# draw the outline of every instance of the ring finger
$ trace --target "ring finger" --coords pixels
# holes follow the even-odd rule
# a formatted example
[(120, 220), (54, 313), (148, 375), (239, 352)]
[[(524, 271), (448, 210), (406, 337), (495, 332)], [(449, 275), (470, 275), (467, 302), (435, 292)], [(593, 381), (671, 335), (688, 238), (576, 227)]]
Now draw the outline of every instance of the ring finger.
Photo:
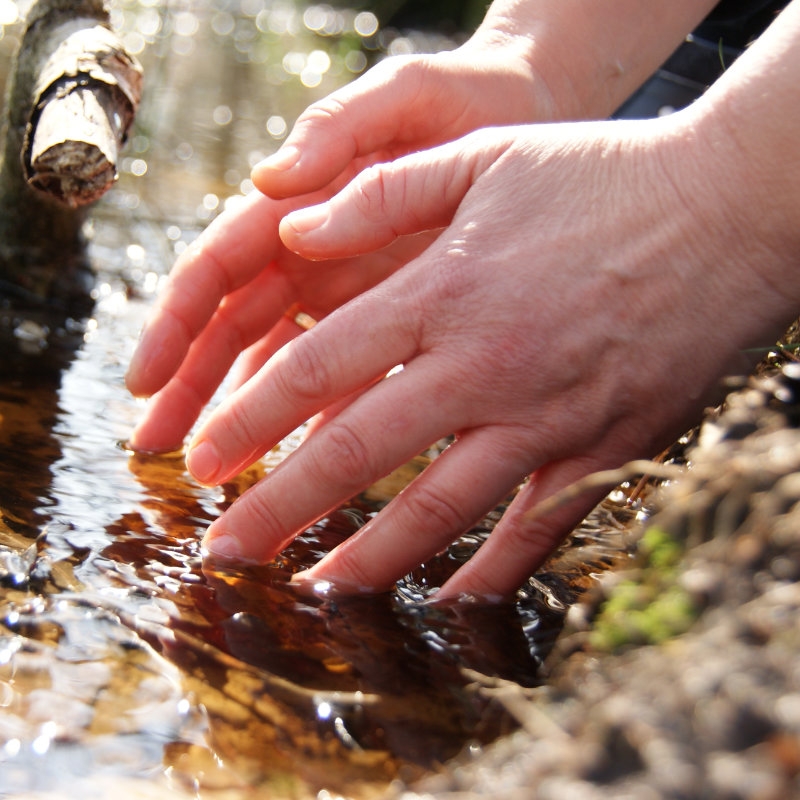
[[(447, 383), (441, 376), (431, 379), (436, 373), (435, 358), (429, 355), (416, 358), (406, 369), (378, 383), (358, 397), (335, 418), (323, 425), (262, 481), (239, 498), (226, 513), (209, 527), (205, 543), (206, 549), (213, 554), (263, 562), (273, 557), (297, 534), (320, 517), (407, 461), (435, 441), (450, 433), (461, 422), (454, 402), (444, 401), (432, 407), (428, 399), (433, 383)], [(399, 537), (396, 547), (408, 547)], [(437, 526), (446, 528), (449, 537), (452, 525)]]

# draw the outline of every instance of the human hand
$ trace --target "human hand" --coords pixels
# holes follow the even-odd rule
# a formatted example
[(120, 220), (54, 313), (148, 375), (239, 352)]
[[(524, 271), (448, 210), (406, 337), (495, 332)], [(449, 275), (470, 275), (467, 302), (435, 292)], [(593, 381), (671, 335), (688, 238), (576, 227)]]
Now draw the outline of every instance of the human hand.
[[(598, 498), (581, 497), (542, 520), (525, 516), (535, 504), (585, 475), (659, 450), (690, 425), (723, 374), (749, 367), (741, 349), (757, 341), (774, 341), (791, 306), (752, 271), (752, 262), (766, 251), (748, 226), (749, 210), (721, 145), (706, 146), (691, 111), (665, 119), (632, 123), (585, 123), (486, 130), (441, 147), (370, 168), (327, 203), (290, 214), (279, 225), (284, 244), (307, 257), (345, 259), (366, 249), (388, 246), (397, 236), (447, 226), (418, 257), (356, 296), (272, 357), (255, 377), (224, 401), (195, 435), (186, 459), (191, 472), (204, 483), (223, 482), (313, 414), (334, 409), (301, 446), (210, 526), (204, 544), (213, 556), (268, 561), (307, 525), (443, 436), (456, 433), (456, 442), (366, 526), (299, 578), (351, 591), (383, 589), (465, 531), (530, 475), (480, 552), (441, 589), (439, 596), (503, 596), (518, 587)], [(405, 369), (379, 380), (398, 363)]]
[(533, 122), (607, 118), (659, 66), (716, 2), (712, 0), (676, 0), (654, 4), (643, 17), (637, 0), (615, 0), (614, 9), (577, 0), (554, 3), (544, 0), (493, 0), (481, 25), (467, 41), (455, 50), (429, 55), (398, 56), (385, 59), (352, 83), (312, 105), (300, 116), (280, 150), (253, 169), (252, 178), (257, 188), (271, 197), (288, 197), (323, 188), (332, 181), (351, 178), (370, 164), (388, 161), (453, 140), (479, 128)]
[(331, 195), (369, 163), (458, 136), (480, 125), (514, 121), (545, 114), (550, 101), (543, 83), (534, 80), (525, 58), (527, 37), (500, 33), (495, 26), (486, 25), (458, 50), (427, 56), (395, 57), (380, 63), (359, 80), (315, 104), (301, 116), (278, 156), (278, 161), (302, 149), (304, 156), (293, 170), (270, 168), (265, 161), (253, 171), (255, 184), (268, 195), (292, 198), (281, 201), (250, 196), (243, 205), (220, 216), (175, 263), (168, 286), (147, 326), (125, 379), (134, 394), (148, 397), (158, 392), (129, 441), (137, 449), (161, 451), (177, 447), (239, 355), (232, 388), (242, 384), (275, 352), (299, 331), (282, 314), (295, 302), (318, 319), (398, 267), (422, 248), (424, 242), (407, 240), (371, 257), (367, 270), (358, 262), (326, 266), (324, 280), (318, 280), (319, 267), (286, 251), (277, 237), (278, 220), (289, 210)]
[(126, 376), (127, 386), (135, 396), (152, 397), (144, 415), (128, 441), (137, 450), (159, 452), (177, 449), (236, 361), (235, 372), (230, 381), (231, 391), (246, 381), (272, 355), (301, 331), (284, 313), (296, 302), (317, 319), (376, 283), (420, 252), (428, 238), (408, 237), (370, 257), (367, 265), (362, 258), (327, 263), (321, 275), (320, 266), (285, 249), (277, 234), (280, 217), (304, 199), (277, 202), (254, 192), (237, 206), (219, 216), (177, 260), (168, 283), (146, 325)]

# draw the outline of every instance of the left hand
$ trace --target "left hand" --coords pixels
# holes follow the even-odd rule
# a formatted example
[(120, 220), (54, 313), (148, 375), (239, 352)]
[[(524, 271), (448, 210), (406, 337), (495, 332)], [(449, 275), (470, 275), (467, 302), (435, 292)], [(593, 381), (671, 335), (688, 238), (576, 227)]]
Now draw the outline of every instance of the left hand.
[(419, 253), (432, 236), (408, 237), (366, 259), (348, 258), (321, 265), (288, 251), (278, 237), (279, 219), (303, 200), (276, 201), (254, 192), (235, 208), (220, 215), (178, 259), (166, 287), (146, 325), (126, 376), (127, 386), (135, 396), (152, 397), (145, 414), (130, 437), (130, 445), (137, 450), (159, 452), (177, 449), (231, 368), (236, 369), (229, 386), (233, 391), (253, 374), (277, 351), (302, 331), (284, 314), (295, 302), (317, 319), (374, 285)]

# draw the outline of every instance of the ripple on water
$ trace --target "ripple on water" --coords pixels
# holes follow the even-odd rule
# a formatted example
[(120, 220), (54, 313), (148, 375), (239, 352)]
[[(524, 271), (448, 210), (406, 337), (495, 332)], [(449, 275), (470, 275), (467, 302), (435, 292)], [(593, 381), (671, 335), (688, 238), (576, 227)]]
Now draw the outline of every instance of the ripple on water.
[(499, 518), (499, 510), (445, 552), (401, 580), (393, 593), (358, 597), (300, 594), (288, 581), (360, 527), (434, 456), (437, 448), (309, 529), (270, 565), (237, 570), (202, 563), (199, 542), (208, 523), (298, 444), (295, 436), (228, 485), (212, 489), (193, 483), (178, 452), (164, 455), (131, 454), (119, 446), (141, 408), (125, 391), (118, 355), (120, 337), (134, 338), (147, 306), (134, 299), (97, 313), (92, 336), (54, 379), (8, 393), (21, 377), (0, 383), (0, 399), (14, 426), (0, 428), (3, 456), (23, 440), (34, 449), (0, 465), (5, 493), (0, 508), (0, 565), (6, 564), (0, 608), (0, 792), (51, 791), (67, 776), (92, 775), (178, 791), (196, 784), (233, 792), (256, 787), (268, 797), (385, 784), (400, 773), (406, 777), (455, 755), (466, 743), (487, 742), (514, 727), (512, 716), (478, 689), (474, 675), (491, 675), (530, 686), (562, 623), (565, 601), (591, 570), (601, 569), (603, 531), (616, 531), (607, 519), (577, 537), (584, 557), (569, 559), (569, 550), (511, 603), (489, 606), (473, 603), (427, 604), (432, 591), (474, 552)]
[[(142, 324), (173, 259), (224, 206), (233, 181), (244, 188), (251, 163), (275, 148), (300, 110), (346, 74), (362, 36), (370, 41), (366, 54), (389, 49), (395, 34), (373, 30), (361, 16), (362, 31), (312, 33), (292, 4), (244, 3), (234, 26), (208, 24), (202, 2), (187, 16), (166, 6), (163, 12), (125, 0), (114, 13), (144, 61), (151, 84), (119, 185), (93, 214), (90, 252), (99, 272), (94, 307), (86, 318), (51, 321), (0, 305), (0, 615), (0, 795), (40, 792), (72, 797), (222, 797), (305, 797), (326, 790), (356, 795), (400, 775), (406, 778), (453, 755), (466, 745), (490, 741), (515, 725), (508, 713), (475, 687), (476, 673), (531, 684), (562, 623), (561, 605), (621, 548), (603, 544), (605, 532), (617, 533), (607, 519), (577, 542), (592, 559), (571, 558), (569, 548), (510, 604), (425, 604), (432, 591), (479, 546), (496, 521), (496, 513), (444, 553), (402, 580), (394, 592), (371, 597), (304, 596), (289, 585), (291, 574), (312, 564), (370, 517), (424, 465), (426, 457), (313, 526), (269, 566), (237, 570), (203, 565), (198, 544), (205, 529), (238, 495), (298, 445), (291, 436), (260, 464), (222, 488), (200, 487), (187, 475), (180, 452), (163, 456), (132, 455), (120, 449), (143, 407), (126, 393), (123, 376)], [(286, 49), (302, 57), (290, 71), (283, 69)], [(175, 27), (189, 23), (197, 20), (196, 33), (188, 37)], [(340, 18), (354, 26), (355, 13)]]

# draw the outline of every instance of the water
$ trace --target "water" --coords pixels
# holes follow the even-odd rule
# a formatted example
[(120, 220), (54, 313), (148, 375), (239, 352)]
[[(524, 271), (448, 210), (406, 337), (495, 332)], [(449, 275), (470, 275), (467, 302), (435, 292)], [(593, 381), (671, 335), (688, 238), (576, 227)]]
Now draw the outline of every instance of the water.
[[(496, 513), (444, 554), (403, 580), (394, 592), (367, 598), (302, 597), (287, 585), (289, 578), (353, 532), (426, 462), (424, 458), (314, 526), (274, 562), (262, 568), (207, 570), (198, 556), (201, 533), (240, 493), (298, 444), (292, 436), (260, 463), (221, 489), (199, 487), (185, 471), (181, 453), (151, 458), (126, 452), (121, 445), (143, 409), (124, 389), (123, 376), (139, 330), (175, 256), (234, 196), (249, 190), (249, 167), (276, 147), (300, 110), (384, 53), (453, 46), (441, 38), (377, 30), (370, 15), (258, 0), (211, 3), (118, 3), (113, 18), (146, 68), (145, 99), (126, 156), (120, 183), (92, 214), (90, 254), (97, 273), (93, 309), (85, 318), (62, 320), (0, 308), (0, 797), (195, 797), (212, 798), (376, 796), (395, 778), (411, 780), (468, 747), (488, 742), (515, 726), (508, 712), (481, 693), (473, 680), (475, 672), (530, 685), (561, 624), (565, 601), (620, 552), (624, 531), (620, 508), (599, 510), (550, 569), (506, 605), (429, 607), (419, 602), (473, 552), (496, 519)], [(8, 56), (15, 28), (9, 24), (0, 55)]]

